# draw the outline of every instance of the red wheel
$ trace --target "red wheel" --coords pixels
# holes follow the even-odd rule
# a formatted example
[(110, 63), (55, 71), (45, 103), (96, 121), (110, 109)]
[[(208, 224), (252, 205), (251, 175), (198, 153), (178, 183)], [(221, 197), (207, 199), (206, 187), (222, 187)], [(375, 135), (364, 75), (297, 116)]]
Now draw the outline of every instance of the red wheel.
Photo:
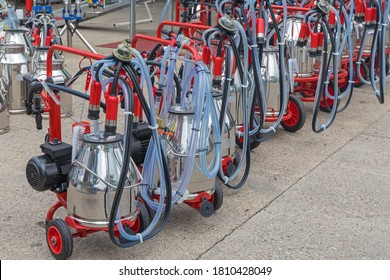
[(64, 220), (60, 219), (53, 219), (47, 223), (46, 230), (46, 237), (48, 246), (51, 253), (55, 259), (62, 260), (66, 260), (71, 256), (73, 248), (73, 241), (72, 234), (69, 227)]
[(143, 203), (144, 202), (139, 201), (138, 209), (139, 207), (138, 217), (135, 223), (131, 228), (135, 233), (141, 232), (145, 230), (150, 224), (151, 223), (151, 219), (148, 211), (146, 207)]
[(300, 98), (294, 95), (290, 95), (288, 104), (287, 108), (288, 112), (291, 112), (291, 118), (287, 120), (281, 122), (281, 125), (286, 131), (291, 132), (295, 132), (301, 129), (303, 126), (305, 122), (306, 116), (306, 112), (303, 103)]

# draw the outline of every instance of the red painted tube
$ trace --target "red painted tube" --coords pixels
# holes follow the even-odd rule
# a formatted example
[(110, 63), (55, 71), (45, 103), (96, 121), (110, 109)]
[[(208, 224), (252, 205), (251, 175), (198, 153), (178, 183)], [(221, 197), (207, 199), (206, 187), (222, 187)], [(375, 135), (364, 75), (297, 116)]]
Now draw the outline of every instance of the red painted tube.
[(25, 3), (25, 8), (27, 16), (30, 16), (31, 14), (32, 9), (33, 5), (33, 0), (26, 0)]
[(298, 39), (298, 46), (299, 46), (303, 47), (306, 43), (309, 33), (309, 29), (307, 24), (304, 22), (302, 22), (300, 31)]
[(330, 11), (329, 14), (329, 20), (328, 20), (330, 28), (335, 28), (336, 24), (336, 16), (334, 12), (332, 11)]
[(95, 105), (99, 105), (100, 107), (100, 103), (102, 87), (101, 83), (94, 80), (91, 84), (90, 97), (89, 103)]
[(118, 110), (119, 100), (117, 96), (106, 95), (106, 122), (109, 121), (117, 121)]
[(142, 107), (139, 98), (137, 94), (134, 94), (134, 110), (133, 108), (134, 114), (134, 121), (138, 121), (142, 119)]
[[(287, 7), (287, 11), (292, 12), (290, 11), (295, 12), (306, 12), (310, 11), (310, 8), (301, 7), (289, 6)], [(279, 5), (271, 5), (274, 10), (279, 10), (277, 11), (283, 10), (283, 6)]]
[(377, 10), (376, 8), (372, 8), (371, 13), (371, 24), (375, 24), (375, 23), (377, 20)]
[(159, 24), (156, 35), (159, 38), (161, 38), (163, 26), (173, 26), (180, 27), (184, 29), (193, 29), (206, 30), (212, 27), (204, 25), (196, 24), (186, 23), (170, 21), (164, 21)]
[(88, 119), (94, 120), (98, 120), (99, 118), (100, 108), (100, 104), (101, 94), (102, 88), (101, 83), (94, 80), (91, 84), (90, 95), (89, 106), (88, 115)]
[(364, 4), (362, 0), (357, 0), (356, 3), (356, 7), (355, 12), (356, 10), (356, 15), (360, 17), (360, 16), (364, 15)]
[(209, 47), (205, 45), (204, 45), (202, 49), (202, 60), (206, 63), (204, 64), (209, 65), (211, 61), (211, 52)]
[(318, 41), (319, 37), (318, 33), (312, 33), (310, 37), (310, 44), (309, 53), (311, 56), (315, 56), (317, 53), (318, 45)]
[(222, 70), (223, 62), (223, 58), (221, 57), (217, 57), (213, 55), (212, 57), (213, 63), (213, 79), (218, 80), (220, 80), (222, 76), (223, 68)]
[(367, 24), (371, 24), (372, 20), (372, 9), (374, 8), (367, 8), (366, 10), (365, 19), (365, 23)]
[(345, 24), (345, 18), (344, 13), (341, 13), (340, 16), (340, 22), (342, 25)]
[[(138, 40), (145, 40), (161, 44), (165, 45), (169, 45), (173, 42), (172, 41), (163, 39), (141, 34), (137, 34), (133, 37), (132, 42), (132, 46), (135, 47)], [(183, 48), (191, 52), (194, 58), (195, 62), (200, 61), (202, 61), (202, 57), (201, 56), (193, 47), (185, 44)]]
[(264, 33), (265, 33), (264, 23), (264, 19), (262, 18), (256, 18), (256, 34), (258, 42), (259, 43), (264, 43), (265, 41), (265, 37)]
[(322, 32), (318, 32), (318, 40), (317, 44), (318, 52), (322, 52), (323, 48), (324, 40), (324, 33)]

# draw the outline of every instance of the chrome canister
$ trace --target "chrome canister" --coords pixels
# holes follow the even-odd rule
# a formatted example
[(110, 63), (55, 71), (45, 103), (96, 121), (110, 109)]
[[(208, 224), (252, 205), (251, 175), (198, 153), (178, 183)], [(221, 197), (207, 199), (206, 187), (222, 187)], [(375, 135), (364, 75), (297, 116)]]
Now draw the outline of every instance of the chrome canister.
[[(33, 59), (32, 68), (32, 78), (39, 80), (46, 80), (47, 76), (46, 75), (47, 64), (46, 61), (48, 48), (37, 48), (34, 55)], [(52, 63), (52, 78), (55, 84), (66, 84), (71, 77), (70, 73), (66, 69), (64, 60), (59, 58), (58, 56), (54, 56)], [(61, 117), (72, 115), (72, 95), (65, 93), (60, 95)], [(42, 117), (49, 117), (46, 112)]]
[(30, 63), (30, 59), (25, 52), (25, 46), (20, 44), (0, 44), (0, 62), (2, 75), (2, 80), (6, 91), (7, 101), (9, 108), (9, 114), (25, 113), (25, 102), (27, 95), (28, 87), (26, 81), (20, 80), (17, 76), (21, 74), (25, 75), (29, 73)]
[(287, 49), (286, 56), (288, 60), (296, 60), (297, 72), (295, 72), (295, 77), (303, 78), (306, 77), (310, 77), (314, 75), (313, 65), (316, 60), (308, 55), (308, 49), (307, 44), (302, 47), (298, 47), (297, 44), (302, 24), (302, 19), (295, 17), (291, 17), (287, 19), (286, 25), (285, 40)]
[[(87, 134), (82, 137), (82, 146), (72, 165), (72, 168), (69, 174), (69, 185), (67, 191), (67, 209), (70, 215), (81, 224), (88, 227), (101, 228), (107, 227), (111, 209), (116, 192), (121, 172), (121, 165), (123, 161), (123, 155), (122, 136), (118, 134), (114, 136), (103, 136), (97, 137), (92, 134)], [(141, 175), (138, 170), (133, 161), (131, 160), (127, 183), (123, 191), (119, 209), (121, 218), (134, 221), (138, 216), (135, 198), (138, 190), (138, 186), (142, 180)]]
[[(278, 110), (280, 106), (280, 99), (282, 92), (280, 91), (280, 87), (281, 79), (284, 78), (286, 81), (286, 85), (288, 85), (288, 77), (282, 77), (280, 76), (279, 67), (279, 49), (272, 47), (268, 47), (270, 48), (265, 48), (262, 61), (262, 67), (261, 71), (266, 91), (267, 101), (267, 116), (275, 117), (279, 116), (280, 112), (276, 110)], [(283, 115), (287, 107), (287, 102), (283, 112), (281, 112)]]
[(31, 40), (27, 37), (28, 30), (19, 29), (13, 30), (15, 29), (7, 29), (9, 30), (5, 30), (4, 29), (5, 33), (3, 41), (4, 44), (20, 44), (25, 46), (25, 51), (28, 56), (32, 57), (34, 53), (34, 49), (32, 45)]
[[(170, 177), (172, 184), (173, 191), (177, 190), (183, 178), (185, 163), (188, 159), (190, 139), (192, 132), (192, 128), (194, 116), (194, 111), (181, 108), (180, 106), (173, 106), (169, 111), (167, 127), (173, 135), (167, 139), (165, 145), (166, 149), (165, 153), (167, 157), (170, 173)], [(191, 175), (191, 180), (187, 188), (190, 196), (185, 199), (190, 200), (192, 195), (201, 192), (209, 192), (211, 195), (214, 191), (215, 178), (210, 179), (205, 177), (195, 166)], [(213, 146), (209, 141), (206, 153), (207, 153), (207, 159), (210, 160)]]

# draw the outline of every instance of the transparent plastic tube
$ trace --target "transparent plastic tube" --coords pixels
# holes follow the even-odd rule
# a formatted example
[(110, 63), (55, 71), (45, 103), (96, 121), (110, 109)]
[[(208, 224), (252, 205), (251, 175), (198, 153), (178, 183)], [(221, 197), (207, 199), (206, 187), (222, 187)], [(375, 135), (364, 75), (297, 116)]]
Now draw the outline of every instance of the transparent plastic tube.
[[(157, 133), (157, 129), (152, 129), (157, 126), (155, 120), (156, 114), (154, 104), (153, 89), (148, 69), (142, 56), (137, 50), (133, 49), (132, 53), (135, 57), (132, 63), (136, 63), (139, 68), (144, 75), (149, 98), (149, 104), (151, 117), (152, 137), (148, 148), (143, 172), (146, 176), (146, 179), (151, 181), (153, 183), (154, 172), (156, 164), (162, 179), (165, 175), (162, 161), (161, 146), (159, 141), (159, 137)], [(131, 241), (136, 241), (152, 232), (152, 231), (157, 225), (165, 207), (164, 203), (166, 192), (165, 180), (160, 180), (160, 194), (159, 203), (154, 202), (153, 206), (157, 204), (157, 207), (152, 208), (156, 211), (155, 216), (148, 227), (143, 232), (136, 235), (133, 235), (126, 233), (121, 223), (117, 224), (119, 231), (124, 238)], [(150, 200), (148, 190), (147, 188), (143, 187), (142, 192), (144, 199), (146, 199), (149, 205)], [(120, 219), (120, 214), (118, 210), (117, 219)], [(129, 105), (125, 97), (125, 106)]]
[[(210, 85), (211, 83), (210, 76), (204, 72), (201, 73), (204, 77), (205, 89), (205, 95), (206, 99), (204, 112), (203, 115), (203, 119), (201, 122), (201, 128), (199, 144), (199, 150), (198, 154), (201, 165), (201, 170), (204, 175), (208, 178), (215, 178), (221, 166), (222, 155), (221, 144), (222, 139), (219, 124), (219, 118), (216, 110), (214, 101), (212, 97)], [(210, 118), (212, 127), (211, 129), (214, 139), (214, 156), (209, 165), (207, 167), (207, 148), (209, 140), (210, 131), (209, 130)]]

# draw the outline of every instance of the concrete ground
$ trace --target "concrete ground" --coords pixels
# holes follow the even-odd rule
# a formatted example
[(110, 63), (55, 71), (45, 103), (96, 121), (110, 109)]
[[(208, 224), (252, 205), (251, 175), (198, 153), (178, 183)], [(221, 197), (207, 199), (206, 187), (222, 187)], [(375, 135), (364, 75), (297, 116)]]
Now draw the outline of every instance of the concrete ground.
[[(103, 232), (91, 235), (84, 239), (75, 238), (72, 259), (299, 259), (390, 259), (390, 151), (390, 106), (388, 100), (380, 106), (369, 85), (355, 90), (351, 105), (346, 111), (338, 115), (333, 126), (324, 133), (316, 134), (311, 131), (312, 104), (306, 104), (307, 118), (305, 126), (298, 133), (289, 133), (280, 128), (274, 137), (252, 152), (252, 168), (249, 180), (243, 188), (237, 191), (224, 188), (224, 204), (214, 215), (206, 219), (186, 205), (174, 206), (168, 225), (159, 235), (143, 244), (127, 249), (121, 249), (112, 244), (107, 234)], [(11, 115), (11, 131), (0, 136), (0, 259), (53, 259), (46, 245), (44, 223), (46, 211), (57, 198), (50, 192), (36, 192), (28, 184), (25, 177), (25, 165), (31, 157), (41, 154), (39, 147), (47, 131), (47, 120), (42, 131), (36, 131), (34, 119), (25, 115)], [(124, 9), (81, 24), (80, 31), (94, 46), (121, 40), (127, 36), (128, 28), (112, 28), (112, 22), (128, 20), (128, 9)], [(155, 22), (136, 26), (139, 33), (154, 34), (163, 2), (149, 4)], [(73, 73), (78, 68), (78, 58), (66, 55), (68, 69)], [(108, 54), (113, 50), (106, 48), (96, 48), (99, 53)], [(76, 37), (73, 42), (75, 47), (86, 49)], [(64, 129), (69, 132), (71, 120), (64, 120)], [(142, 5), (137, 7), (137, 17), (142, 18)], [(82, 103), (74, 98), (74, 108), (79, 109)], [(60, 211), (59, 216), (64, 217), (65, 213)], [(64, 135), (64, 140), (69, 139), (69, 135)]]

